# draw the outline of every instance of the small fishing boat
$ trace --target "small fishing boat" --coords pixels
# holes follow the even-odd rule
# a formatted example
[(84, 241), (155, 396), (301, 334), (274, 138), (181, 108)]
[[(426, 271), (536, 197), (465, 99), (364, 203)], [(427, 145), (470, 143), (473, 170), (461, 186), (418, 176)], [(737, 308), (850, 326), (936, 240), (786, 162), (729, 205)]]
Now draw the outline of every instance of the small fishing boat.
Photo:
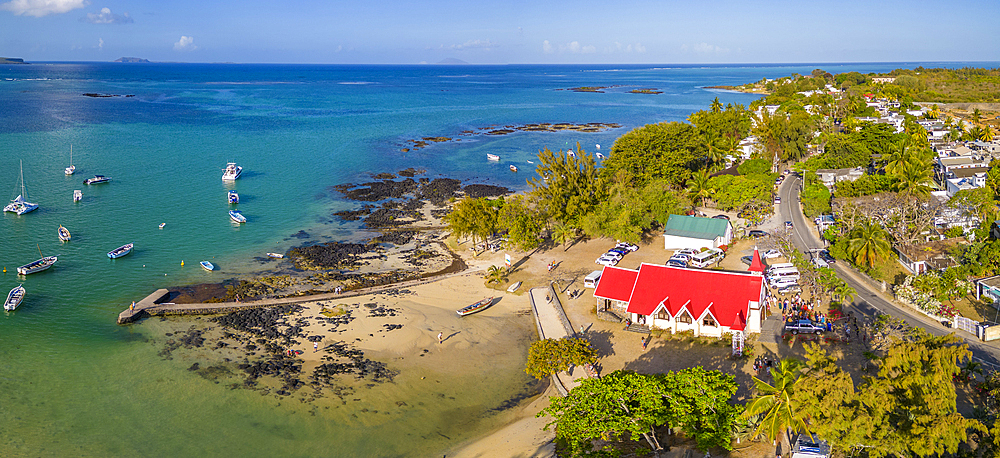
[(527, 160), (527, 163), (532, 164), (534, 164), (534, 162), (530, 160)]
[(65, 176), (69, 176), (74, 174), (76, 169), (75, 165), (73, 165), (72, 156), (72, 144), (71, 146), (71, 154), (70, 158), (71, 158), (70, 162), (70, 166), (66, 167), (65, 170)]
[(239, 178), (242, 172), (242, 167), (237, 165), (236, 163), (227, 163), (222, 179), (224, 181), (233, 181)]
[(216, 268), (215, 267), (211, 262), (207, 261), (201, 261), (200, 264), (203, 269), (207, 271), (212, 271)]
[(567, 152), (567, 156), (576, 158), (577, 157), (574, 151), (570, 150)]
[(57, 256), (50, 256), (48, 257), (44, 257), (40, 259), (19, 267), (17, 269), (18, 275), (27, 275), (43, 271), (51, 267), (57, 260)]
[(238, 210), (230, 210), (229, 213), (231, 220), (237, 223), (243, 223), (247, 222), (247, 218)]
[(19, 306), (23, 299), (25, 294), (25, 290), (22, 285), (17, 286), (10, 291), (4, 304), (4, 310), (9, 311), (13, 311)]
[(158, 226), (159, 229), (163, 229), (164, 228), (166, 223), (164, 221), (162, 224), (161, 222)]
[(129, 243), (113, 250), (107, 253), (107, 256), (112, 259), (116, 259), (126, 255), (130, 253), (134, 247), (134, 243)]
[(500, 159), (500, 157), (498, 155), (492, 154), (487, 153), (487, 159), (490, 161), (499, 161)]
[(73, 200), (74, 202), (78, 202), (83, 199), (82, 198), (83, 195), (81, 190), (74, 190), (73, 195)]
[(57, 232), (58, 234), (59, 239), (64, 242), (69, 241), (71, 238), (71, 233), (66, 228), (61, 225), (60, 225)]
[(516, 172), (518, 171), (518, 169), (515, 165), (511, 164), (509, 167), (511, 171)]
[(520, 280), (512, 285), (507, 289), (507, 292), (513, 293), (514, 292), (522, 285), (522, 282)]
[(92, 178), (84, 179), (83, 184), (88, 185), (107, 183), (111, 181), (111, 178), (101, 175), (96, 175)]
[(238, 204), (239, 202), (239, 196), (236, 190), (231, 190), (229, 191), (228, 192), (228, 202), (231, 204)]
[(490, 297), (470, 305), (457, 310), (457, 314), (460, 316), (464, 316), (472, 314), (483, 310), (487, 308), (492, 305), (493, 297)]
[(605, 159), (605, 155), (601, 154), (603, 153), (598, 152), (597, 154), (596, 152), (596, 158), (599, 159)]
[(20, 169), (20, 187), (21, 193), (15, 198), (11, 200), (11, 203), (4, 207), (3, 211), (16, 213), (18, 216), (36, 210), (39, 206), (35, 203), (26, 202), (26, 195), (23, 176), (23, 162)]
[(281, 259), (284, 258), (284, 255), (279, 253), (269, 252), (265, 254), (269, 257), (277, 259)]

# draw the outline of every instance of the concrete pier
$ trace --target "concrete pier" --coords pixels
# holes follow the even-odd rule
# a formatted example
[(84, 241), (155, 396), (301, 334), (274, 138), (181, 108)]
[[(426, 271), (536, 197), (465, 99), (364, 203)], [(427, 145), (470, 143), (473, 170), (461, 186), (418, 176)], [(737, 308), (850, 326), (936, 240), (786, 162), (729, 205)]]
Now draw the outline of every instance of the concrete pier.
[[(533, 314), (536, 320), (537, 331), (540, 339), (559, 339), (576, 336), (571, 324), (563, 309), (557, 294), (552, 286), (532, 288), (529, 292), (529, 296)], [(570, 390), (579, 385), (582, 379), (588, 377), (583, 367), (574, 367), (567, 371), (551, 375), (554, 384), (561, 395), (566, 396)]]

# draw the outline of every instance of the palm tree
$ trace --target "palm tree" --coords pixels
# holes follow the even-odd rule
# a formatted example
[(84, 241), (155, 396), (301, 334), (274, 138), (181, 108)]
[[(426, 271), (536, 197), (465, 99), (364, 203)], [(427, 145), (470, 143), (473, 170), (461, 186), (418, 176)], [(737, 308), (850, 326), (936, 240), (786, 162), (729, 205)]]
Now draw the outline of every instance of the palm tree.
[(852, 302), (854, 298), (857, 294), (856, 290), (849, 286), (846, 282), (843, 282), (835, 288), (834, 292), (843, 303), (847, 303)]
[(567, 242), (573, 238), (576, 233), (576, 229), (570, 225), (562, 222), (557, 222), (552, 229), (552, 236), (554, 241), (558, 241), (562, 243), (565, 251)]
[(982, 116), (981, 112), (979, 108), (975, 108), (971, 116), (971, 121), (976, 124), (979, 124), (982, 120)]
[(849, 236), (847, 251), (854, 259), (855, 264), (867, 268), (871, 268), (890, 257), (891, 247), (887, 232), (879, 225), (871, 221), (867, 221), (853, 229)]
[(722, 110), (723, 106), (720, 101), (718, 97), (716, 97), (713, 101), (710, 106), (711, 111), (714, 113), (718, 113)]
[(485, 277), (487, 281), (487, 284), (496, 284), (498, 285), (506, 281), (507, 273), (507, 268), (493, 265), (488, 269)]
[(921, 196), (925, 197), (930, 194), (931, 187), (927, 184), (931, 181), (932, 171), (930, 166), (915, 158), (906, 161), (892, 176), (898, 181), (895, 184), (895, 190), (909, 196)]
[(704, 207), (706, 198), (711, 196), (713, 191), (709, 185), (710, 177), (707, 169), (703, 168), (698, 172), (692, 175), (692, 177), (687, 183), (689, 191), (693, 199), (701, 199), (701, 206)]
[(765, 414), (753, 436), (762, 434), (774, 442), (780, 437), (783, 445), (782, 450), (789, 450), (787, 446), (790, 441), (788, 431), (808, 431), (803, 416), (797, 412), (792, 402), (792, 396), (800, 375), (800, 361), (792, 359), (783, 359), (772, 371), (773, 384), (769, 384), (753, 376), (756, 395), (747, 405), (743, 416), (748, 419), (760, 414)]

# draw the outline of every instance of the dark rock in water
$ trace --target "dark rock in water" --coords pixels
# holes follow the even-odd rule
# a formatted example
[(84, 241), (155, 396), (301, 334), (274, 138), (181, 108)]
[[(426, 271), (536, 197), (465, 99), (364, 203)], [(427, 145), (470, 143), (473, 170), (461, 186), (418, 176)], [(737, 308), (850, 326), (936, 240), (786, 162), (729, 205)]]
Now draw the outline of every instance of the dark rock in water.
[(289, 255), (296, 268), (309, 270), (322, 269), (350, 269), (357, 265), (358, 257), (370, 251), (373, 247), (367, 244), (344, 243), (338, 242), (331, 242), (323, 244), (306, 246), (294, 248), (289, 251)]
[(388, 173), (384, 172), (374, 175), (373, 176), (374, 179), (385, 180), (390, 180), (395, 179), (398, 177), (392, 173)]
[(301, 239), (306, 239), (310, 237), (310, 235), (303, 230), (301, 230), (296, 233), (291, 235), (291, 237)]
[(425, 173), (427, 171), (420, 169), (416, 169), (411, 167), (404, 170), (398, 172), (399, 176), (412, 178), (417, 175)]
[(475, 198), (486, 197), (497, 197), (506, 195), (512, 192), (506, 187), (481, 184), (472, 184), (466, 186), (463, 190), (467, 196)]
[(449, 199), (456, 196), (457, 191), (461, 190), (461, 181), (447, 178), (437, 178), (420, 187), (420, 198), (427, 200), (436, 205), (441, 206)]
[(391, 198), (397, 199), (401, 198), (405, 195), (415, 191), (418, 185), (416, 181), (411, 178), (405, 180), (397, 181), (385, 181), (365, 183), (360, 185), (351, 185), (349, 184), (334, 186), (334, 189), (342, 193), (346, 198), (351, 200), (375, 202)]
[(333, 213), (344, 221), (355, 221), (360, 219), (371, 214), (373, 209), (376, 208), (374, 205), (364, 205), (361, 209), (355, 210), (346, 210)]

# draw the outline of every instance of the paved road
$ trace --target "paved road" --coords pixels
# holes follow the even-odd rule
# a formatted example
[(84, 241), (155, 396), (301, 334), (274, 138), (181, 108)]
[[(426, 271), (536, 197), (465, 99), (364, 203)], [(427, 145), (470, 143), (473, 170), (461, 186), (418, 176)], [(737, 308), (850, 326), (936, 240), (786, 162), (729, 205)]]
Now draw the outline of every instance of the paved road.
[[(910, 309), (899, 306), (891, 301), (891, 294), (883, 293), (861, 278), (857, 272), (841, 263), (835, 263), (831, 265), (840, 277), (858, 293), (854, 301), (847, 310), (853, 309), (856, 315), (872, 317), (878, 312), (886, 313), (896, 318), (904, 320), (909, 325), (923, 328), (934, 335), (943, 335), (953, 332), (966, 341), (977, 359), (1000, 368), (1000, 341), (984, 342), (972, 335), (946, 327), (930, 318)], [(805, 218), (799, 204), (800, 178), (789, 175), (778, 191), (782, 201), (778, 208), (782, 221), (793, 221), (793, 228), (791, 239), (795, 246), (804, 253), (809, 253), (810, 249), (824, 248), (824, 243), (819, 240), (813, 230), (814, 224)]]

